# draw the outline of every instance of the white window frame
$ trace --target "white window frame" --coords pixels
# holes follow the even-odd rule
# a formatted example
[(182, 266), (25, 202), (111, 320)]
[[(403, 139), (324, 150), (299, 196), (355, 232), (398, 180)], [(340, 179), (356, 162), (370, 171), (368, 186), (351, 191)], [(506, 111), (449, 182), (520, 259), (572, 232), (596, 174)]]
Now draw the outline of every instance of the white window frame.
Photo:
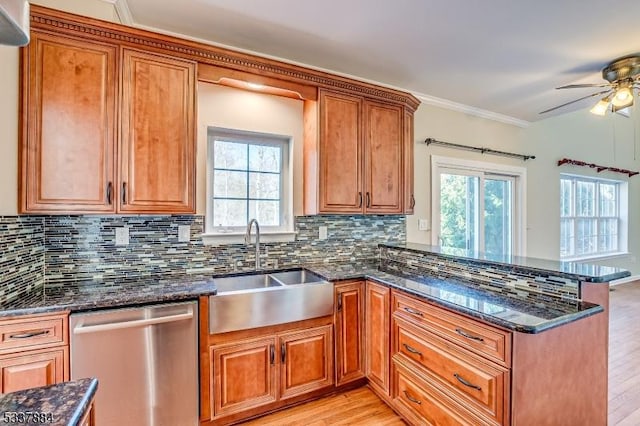
[[(599, 187), (598, 183), (618, 184), (617, 193), (618, 202), (617, 206), (618, 232), (618, 249), (613, 251), (592, 253), (580, 255), (575, 255), (563, 256), (559, 253), (559, 259), (565, 261), (588, 260), (603, 260), (628, 255), (628, 182), (619, 180), (596, 177), (567, 173), (561, 173), (559, 183), (564, 179), (568, 179), (572, 180), (572, 189), (571, 210), (572, 216), (566, 217), (574, 220), (574, 235), (577, 235), (576, 228), (578, 223), (574, 219), (582, 218), (588, 218), (595, 219), (598, 236), (600, 224), (598, 218), (612, 218), (599, 216), (599, 199), (598, 195)], [(576, 198), (575, 186), (577, 181), (591, 182), (596, 183), (594, 211), (598, 214), (588, 217), (576, 216)], [(560, 224), (563, 218), (560, 210)]]
[[(289, 136), (271, 134), (216, 127), (209, 127), (207, 133), (206, 198), (205, 232), (202, 237), (205, 244), (218, 244), (243, 243), (246, 230), (246, 226), (227, 226), (223, 227), (217, 226), (213, 223), (214, 175), (214, 141), (218, 138), (248, 144), (257, 145), (282, 146), (280, 201), (280, 226), (270, 226), (260, 225), (261, 242), (295, 241), (293, 210), (293, 138)], [(255, 236), (255, 227), (251, 233)]]
[[(526, 168), (495, 163), (441, 156), (431, 155), (431, 180), (432, 208), (431, 212), (432, 222), (431, 240), (433, 245), (440, 245), (439, 237), (440, 227), (440, 176), (443, 171), (450, 171), (460, 175), (477, 176), (483, 179), (493, 177), (506, 177), (512, 179), (513, 185), (513, 207), (512, 256), (526, 256)], [(478, 211), (484, 211), (484, 200), (480, 196)], [(480, 247), (484, 247), (484, 240), (479, 240)]]

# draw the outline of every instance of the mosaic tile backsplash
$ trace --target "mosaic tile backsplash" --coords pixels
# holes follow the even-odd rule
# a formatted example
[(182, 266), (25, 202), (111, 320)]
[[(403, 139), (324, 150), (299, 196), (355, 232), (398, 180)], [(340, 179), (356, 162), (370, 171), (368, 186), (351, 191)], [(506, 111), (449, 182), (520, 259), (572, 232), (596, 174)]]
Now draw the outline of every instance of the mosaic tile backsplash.
[(8, 217), (0, 216), (0, 300), (12, 300), (43, 287), (44, 283), (45, 267), (44, 262), (45, 245), (43, 219), (39, 217)]
[(578, 299), (579, 285), (578, 281), (567, 278), (549, 275), (543, 275), (527, 272), (521, 268), (501, 268), (471, 261), (447, 259), (425, 252), (421, 253), (398, 248), (380, 247), (380, 260), (383, 267), (388, 270), (394, 270), (421, 275), (428, 275), (443, 279), (452, 278), (471, 284), (475, 287), (506, 294), (515, 294), (521, 297), (527, 297), (529, 292), (568, 299)]
[[(244, 244), (213, 246), (204, 245), (199, 235), (203, 232), (204, 216), (45, 216), (44, 221), (46, 248), (46, 279), (50, 282), (65, 280), (98, 279), (115, 277), (186, 272), (203, 273), (251, 270), (254, 266), (254, 245), (248, 247)], [(359, 261), (378, 257), (378, 243), (403, 243), (406, 238), (405, 217), (400, 215), (368, 216), (323, 215), (296, 217), (296, 241), (284, 243), (261, 243), (262, 268), (292, 267), (302, 263)], [(125, 246), (115, 246), (115, 231), (116, 227), (129, 227), (130, 244)], [(191, 225), (191, 243), (178, 242), (178, 225)], [(328, 227), (328, 239), (318, 240), (320, 225)]]

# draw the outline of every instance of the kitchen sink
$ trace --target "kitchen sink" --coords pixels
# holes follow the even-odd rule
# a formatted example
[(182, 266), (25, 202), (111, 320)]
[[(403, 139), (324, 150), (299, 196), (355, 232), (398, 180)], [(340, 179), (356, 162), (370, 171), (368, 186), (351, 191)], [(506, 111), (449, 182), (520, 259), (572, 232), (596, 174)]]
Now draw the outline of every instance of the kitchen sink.
[(218, 294), (209, 297), (209, 333), (220, 333), (281, 324), (331, 315), (333, 311), (333, 284), (310, 272), (303, 269), (271, 273), (258, 273), (212, 279)]

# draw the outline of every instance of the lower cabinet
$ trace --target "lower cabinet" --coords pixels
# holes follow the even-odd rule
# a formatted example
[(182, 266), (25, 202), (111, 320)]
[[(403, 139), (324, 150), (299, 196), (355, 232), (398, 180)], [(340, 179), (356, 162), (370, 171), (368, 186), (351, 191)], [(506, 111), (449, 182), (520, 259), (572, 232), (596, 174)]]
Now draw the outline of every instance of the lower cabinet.
[(364, 281), (357, 281), (335, 284), (335, 311), (334, 316), (336, 356), (336, 386), (340, 386), (365, 377), (364, 368), (364, 329), (363, 325), (364, 317)]
[(212, 390), (211, 395), (214, 419), (234, 414), (255, 413), (251, 410), (299, 396), (333, 385), (334, 381), (332, 324), (308, 329), (285, 331), (259, 338), (234, 341), (210, 346), (210, 354), (212, 365)]
[(65, 381), (65, 360), (67, 359), (66, 348), (62, 349), (52, 349), (37, 351), (32, 351), (7, 355), (0, 357), (0, 366), (1, 380), (0, 393), (7, 393), (27, 389), (55, 384)]
[(367, 281), (365, 295), (365, 343), (366, 375), (370, 382), (375, 387), (378, 392), (389, 395), (390, 386), (390, 288)]

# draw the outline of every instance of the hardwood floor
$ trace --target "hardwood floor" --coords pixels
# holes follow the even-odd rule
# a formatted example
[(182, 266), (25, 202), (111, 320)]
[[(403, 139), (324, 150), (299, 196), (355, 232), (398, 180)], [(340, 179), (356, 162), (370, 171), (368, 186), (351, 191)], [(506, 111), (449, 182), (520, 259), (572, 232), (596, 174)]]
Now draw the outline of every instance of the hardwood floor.
[(287, 425), (314, 426), (337, 425), (365, 425), (388, 426), (405, 426), (404, 422), (366, 386), (343, 393), (327, 397), (301, 405), (244, 423), (243, 426), (282, 426)]
[[(640, 281), (614, 286), (610, 296), (610, 344), (609, 367), (609, 426), (635, 426), (640, 424)], [(279, 412), (243, 424), (245, 425), (258, 426), (305, 425), (315, 426), (334, 425), (406, 425), (401, 419), (366, 387), (324, 398)]]
[(640, 280), (635, 282), (614, 286), (610, 296), (610, 338), (609, 361), (609, 425), (631, 426), (640, 425)]

